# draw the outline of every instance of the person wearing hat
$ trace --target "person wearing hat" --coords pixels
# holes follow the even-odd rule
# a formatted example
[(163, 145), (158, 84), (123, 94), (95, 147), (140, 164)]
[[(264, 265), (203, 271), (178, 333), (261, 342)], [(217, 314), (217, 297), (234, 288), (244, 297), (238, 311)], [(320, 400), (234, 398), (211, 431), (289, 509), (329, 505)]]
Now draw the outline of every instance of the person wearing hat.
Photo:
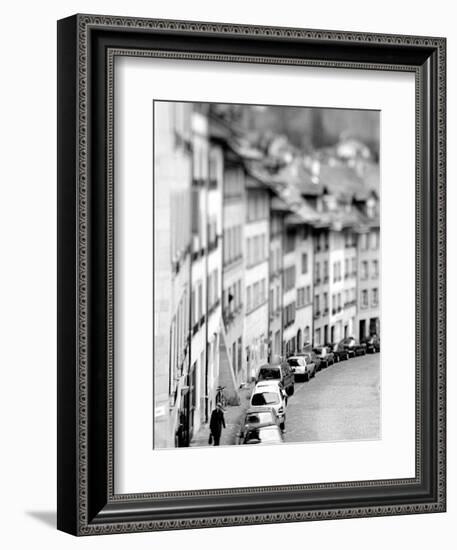
[(225, 423), (224, 412), (222, 404), (218, 402), (215, 409), (212, 412), (210, 420), (210, 431), (209, 444), (213, 443), (214, 446), (218, 446), (220, 443), (222, 428), (226, 427)]

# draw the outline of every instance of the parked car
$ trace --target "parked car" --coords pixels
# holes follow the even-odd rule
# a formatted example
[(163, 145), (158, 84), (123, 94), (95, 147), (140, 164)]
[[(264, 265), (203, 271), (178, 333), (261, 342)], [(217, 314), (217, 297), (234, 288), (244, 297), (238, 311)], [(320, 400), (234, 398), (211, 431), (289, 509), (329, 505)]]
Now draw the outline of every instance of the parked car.
[(237, 444), (241, 443), (246, 434), (247, 431), (263, 426), (274, 425), (280, 427), (280, 420), (273, 408), (269, 407), (264, 407), (262, 408), (249, 408), (246, 412), (243, 420), (240, 426), (240, 429), (237, 435)]
[(334, 355), (335, 362), (338, 362), (349, 359), (349, 352), (344, 346), (341, 342), (339, 343), (331, 343), (326, 347), (329, 347), (332, 351)]
[(360, 343), (353, 337), (349, 337), (344, 339), (339, 343), (349, 352), (349, 357), (353, 357), (361, 355), (365, 355), (366, 351), (366, 347), (364, 343)]
[(288, 396), (294, 395), (294, 374), (286, 360), (277, 365), (267, 364), (261, 367), (260, 368), (257, 377), (256, 382), (274, 380), (281, 382)]
[(312, 360), (309, 353), (301, 356), (292, 356), (287, 359), (287, 361), (291, 369), (294, 374), (296, 380), (300, 377), (306, 381), (315, 376), (316, 372), (316, 364)]
[(315, 366), (315, 372), (319, 372), (320, 368), (320, 361), (316, 353), (311, 349), (308, 349), (302, 352), (298, 352), (293, 356), (296, 357), (306, 357), (309, 362), (314, 364)]
[(260, 382), (256, 384), (250, 399), (250, 407), (252, 411), (264, 409), (265, 407), (272, 408), (275, 412), (278, 418), (280, 427), (283, 431), (285, 428), (286, 415), (287, 395), (280, 381), (270, 381), (268, 382)]
[(374, 334), (371, 335), (362, 342), (365, 344), (367, 353), (372, 353), (379, 352), (380, 350), (380, 340), (378, 335)]
[(280, 428), (276, 425), (262, 425), (250, 429), (246, 431), (243, 437), (240, 441), (241, 444), (279, 444), (284, 442), (283, 434)]
[(319, 359), (321, 368), (326, 367), (330, 366), (328, 365), (333, 365), (335, 360), (334, 357), (333, 351), (329, 351), (328, 347), (326, 346), (321, 346), (314, 348), (314, 351)]

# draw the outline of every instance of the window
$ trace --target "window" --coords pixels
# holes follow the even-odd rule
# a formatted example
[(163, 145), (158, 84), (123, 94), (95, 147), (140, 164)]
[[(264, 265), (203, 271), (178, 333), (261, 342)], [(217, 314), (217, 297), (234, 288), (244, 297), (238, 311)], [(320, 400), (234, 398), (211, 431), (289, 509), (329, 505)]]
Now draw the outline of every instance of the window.
[(373, 231), (370, 236), (371, 238), (371, 244), (370, 248), (374, 250), (378, 249), (379, 243), (379, 234), (377, 231)]
[(379, 289), (376, 288), (372, 289), (372, 305), (373, 307), (377, 307), (378, 305), (379, 296), (378, 295), (378, 290)]
[(294, 302), (285, 307), (284, 310), (284, 327), (286, 327), (294, 323), (295, 319), (295, 310), (296, 306)]
[(253, 309), (257, 307), (259, 303), (259, 284), (257, 281), (253, 286), (253, 303), (252, 305)]
[(368, 278), (368, 262), (366, 261), (362, 261), (362, 271), (361, 276), (362, 280), (364, 280)]
[(315, 332), (315, 340), (314, 345), (316, 346), (320, 345), (321, 341), (321, 330), (319, 327)]
[(251, 296), (251, 286), (248, 286), (246, 290), (246, 307), (248, 312), (252, 309)]
[(315, 295), (315, 299), (314, 304), (315, 312), (318, 313), (320, 312), (320, 300), (318, 295)]
[(367, 250), (368, 248), (368, 234), (366, 233), (360, 235), (360, 246), (362, 250)]
[(251, 264), (255, 264), (258, 262), (258, 258), (259, 248), (258, 241), (259, 237), (255, 236), (252, 240), (252, 247), (251, 252), (252, 250), (251, 260)]
[(326, 291), (323, 295), (323, 306), (325, 311), (329, 310), (328, 309), (328, 294)]
[(290, 230), (286, 232), (285, 241), (285, 253), (293, 252), (295, 248), (295, 232)]
[(304, 332), (304, 343), (306, 344), (310, 342), (310, 327), (308, 326), (306, 326)]
[(252, 263), (252, 243), (251, 238), (248, 238), (247, 241), (247, 265), (251, 265)]
[(295, 287), (295, 283), (296, 273), (295, 266), (290, 266), (285, 270), (284, 275), (284, 290), (286, 291), (290, 290)]
[(305, 302), (305, 290), (304, 288), (301, 288), (297, 289), (297, 307), (301, 307), (304, 306)]
[(333, 282), (336, 282), (338, 279), (338, 262), (334, 262), (333, 265)]
[(347, 258), (345, 259), (344, 268), (344, 278), (346, 279), (349, 275), (349, 259)]
[(320, 282), (320, 264), (321, 263), (317, 262), (315, 264), (315, 280), (316, 284), (319, 284)]
[(308, 273), (308, 255), (307, 253), (303, 253), (302, 256), (302, 274), (304, 274)]
[(200, 230), (200, 193), (198, 188), (192, 188), (191, 205), (191, 226), (193, 234), (199, 234)]
[(373, 260), (372, 265), (372, 278), (377, 279), (379, 275), (379, 265), (378, 260)]
[(328, 250), (329, 246), (329, 235), (328, 233), (324, 233), (323, 238), (324, 244), (323, 248), (325, 249), (323, 250)]
[(209, 159), (209, 176), (212, 184), (216, 184), (217, 186), (217, 159), (215, 151), (214, 150), (210, 152)]
[(266, 250), (266, 236), (264, 233), (261, 237), (261, 244), (260, 255), (260, 259), (263, 260), (267, 257)]
[(361, 295), (361, 307), (364, 308), (368, 307), (368, 291), (366, 290), (362, 290)]
[(266, 298), (266, 283), (265, 279), (262, 279), (261, 283), (261, 287), (260, 296), (261, 303), (265, 302)]
[(228, 252), (228, 242), (227, 229), (224, 229), (223, 233), (224, 249), (223, 247), (224, 262), (225, 264), (229, 262), (228, 257), (229, 259)]

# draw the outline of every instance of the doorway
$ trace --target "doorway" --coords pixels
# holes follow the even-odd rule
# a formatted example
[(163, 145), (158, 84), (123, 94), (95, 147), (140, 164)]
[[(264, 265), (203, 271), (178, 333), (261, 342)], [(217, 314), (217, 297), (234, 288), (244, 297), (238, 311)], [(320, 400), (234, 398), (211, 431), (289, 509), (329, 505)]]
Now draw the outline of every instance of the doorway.
[(361, 340), (365, 338), (366, 334), (366, 320), (360, 320), (359, 323), (359, 340)]

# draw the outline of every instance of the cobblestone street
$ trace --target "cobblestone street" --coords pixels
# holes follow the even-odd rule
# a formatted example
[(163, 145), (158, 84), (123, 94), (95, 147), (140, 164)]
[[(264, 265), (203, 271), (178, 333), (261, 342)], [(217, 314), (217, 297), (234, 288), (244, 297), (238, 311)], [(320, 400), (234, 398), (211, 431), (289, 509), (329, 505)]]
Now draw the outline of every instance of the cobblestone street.
[(335, 441), (340, 440), (375, 439), (380, 438), (380, 353), (350, 359), (333, 365), (321, 371), (309, 382), (300, 382), (295, 384), (295, 394), (288, 400), (285, 442)]
[[(380, 437), (380, 353), (353, 358), (333, 365), (320, 371), (310, 382), (295, 382), (295, 394), (289, 398), (286, 415), (286, 428), (284, 439), (286, 443), (295, 443), (325, 441), (342, 441), (376, 439)], [(240, 390), (240, 406), (228, 407), (225, 414), (226, 428), (222, 432), (221, 445), (233, 445), (245, 412), (249, 406), (249, 396), (253, 387), (252, 385)], [(190, 446), (208, 446), (209, 427), (205, 424), (194, 437)]]

